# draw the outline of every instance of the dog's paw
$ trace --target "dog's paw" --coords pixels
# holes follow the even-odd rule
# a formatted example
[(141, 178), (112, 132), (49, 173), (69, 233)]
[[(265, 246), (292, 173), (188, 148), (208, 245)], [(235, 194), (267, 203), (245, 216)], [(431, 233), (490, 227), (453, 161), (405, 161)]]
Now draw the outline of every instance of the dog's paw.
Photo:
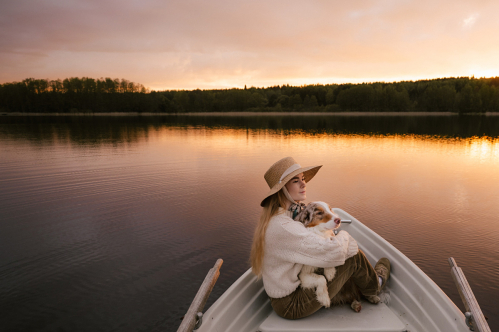
[(351, 304), (351, 307), (354, 311), (359, 312), (361, 311), (362, 307), (361, 302), (357, 301), (358, 300), (354, 300)]
[(366, 296), (367, 300), (371, 303), (376, 304), (380, 302), (380, 298), (376, 295), (372, 295), (374, 296)]
[(328, 308), (330, 307), (330, 303), (331, 301), (329, 297), (327, 291), (325, 294), (321, 293), (317, 293), (317, 298), (318, 302), (324, 306), (324, 307)]
[(331, 281), (334, 277), (336, 273), (336, 269), (333, 267), (331, 268), (325, 268), (324, 270), (324, 274), (327, 280), (327, 281)]
[(390, 292), (385, 289), (384, 291), (383, 291), (379, 294), (380, 302), (384, 303), (388, 305), (389, 304), (391, 300), (391, 296)]

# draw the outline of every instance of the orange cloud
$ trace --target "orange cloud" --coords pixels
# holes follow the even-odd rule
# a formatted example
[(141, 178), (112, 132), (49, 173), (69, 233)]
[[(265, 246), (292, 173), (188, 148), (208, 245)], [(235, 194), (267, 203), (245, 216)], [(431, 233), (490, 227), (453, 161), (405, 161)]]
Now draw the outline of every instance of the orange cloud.
[(308, 1), (200, 1), (167, 2), (156, 0), (141, 2), (128, 0), (103, 2), (67, 0), (63, 2), (8, 2), (0, 4), (0, 82), (18, 81), (28, 77), (55, 79), (76, 76), (126, 78), (154, 89), (185, 89), (300, 84), (393, 80), (475, 75), (499, 76), (499, 64), (495, 60), (499, 54), (499, 22), (495, 17), (499, 3), (491, 1), (423, 1), (417, 2), (395, 1), (356, 1), (350, 2)]

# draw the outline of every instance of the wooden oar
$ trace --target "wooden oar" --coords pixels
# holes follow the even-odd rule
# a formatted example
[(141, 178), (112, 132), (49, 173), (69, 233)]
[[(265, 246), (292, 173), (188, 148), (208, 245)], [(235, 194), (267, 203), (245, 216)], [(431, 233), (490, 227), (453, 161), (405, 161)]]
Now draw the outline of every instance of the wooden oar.
[(461, 268), (458, 267), (456, 261), (451, 256), (448, 260), (451, 267), (451, 273), (465, 307), (466, 313), (465, 312), (466, 322), (467, 326), (469, 327), (471, 331), (477, 330), (479, 332), (491, 332), (490, 328), (484, 316)]
[[(178, 332), (192, 332), (195, 327), (197, 328), (200, 325), (202, 317), (202, 311), (213, 288), (220, 274), (219, 270), (223, 262), (223, 259), (218, 259), (215, 264), (213, 268), (210, 269), (195, 297), (182, 321), (182, 322), (177, 331)], [(196, 327), (196, 322), (198, 326)]]

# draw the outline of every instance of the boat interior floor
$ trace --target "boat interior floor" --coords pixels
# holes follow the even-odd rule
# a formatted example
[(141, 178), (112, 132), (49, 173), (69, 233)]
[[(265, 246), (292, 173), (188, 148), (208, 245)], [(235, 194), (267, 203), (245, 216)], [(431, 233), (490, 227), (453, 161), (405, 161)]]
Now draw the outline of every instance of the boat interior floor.
[(296, 320), (288, 320), (280, 317), (273, 311), (263, 323), (259, 326), (259, 331), (264, 332), (287, 332), (320, 331), (335, 331), (347, 332), (370, 331), (399, 332), (407, 330), (407, 326), (399, 318), (385, 303), (380, 303), (376, 305), (363, 301), (362, 304), (362, 309), (360, 313), (354, 311), (347, 305), (329, 308), (322, 308), (311, 316)]

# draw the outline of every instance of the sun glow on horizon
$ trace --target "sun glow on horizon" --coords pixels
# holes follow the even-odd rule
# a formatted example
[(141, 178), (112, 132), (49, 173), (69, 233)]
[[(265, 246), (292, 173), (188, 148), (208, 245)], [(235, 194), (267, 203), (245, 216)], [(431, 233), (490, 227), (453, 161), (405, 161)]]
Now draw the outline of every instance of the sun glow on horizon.
[[(38, 79), (61, 79), (73, 77), (101, 77), (124, 78), (154, 90), (222, 89), (284, 85), (302, 85), (409, 81), (462, 76), (491, 77), (499, 75), (497, 60), (499, 53), (499, 21), (495, 15), (499, 10), (499, 2), (472, 2), (444, 0), (440, 2), (341, 2), (316, 1), (309, 3), (290, 1), (284, 3), (256, 1), (239, 3), (222, 0), (178, 2), (137, 3), (129, 0), (122, 0), (119, 6), (105, 5), (97, 2), (88, 5), (83, 12), (76, 1), (63, 2), (37, 1), (28, 6), (19, 1), (5, 2), (0, 5), (0, 18), (5, 28), (0, 33), (2, 40), (0, 47), (0, 83), (17, 82), (30, 77)], [(130, 17), (134, 17), (134, 24), (130, 24)]]
[(211, 82), (207, 84), (190, 85), (185, 87), (180, 88), (163, 85), (159, 82), (148, 87), (152, 91), (187, 90), (194, 90), (198, 89), (203, 90), (234, 89), (253, 88), (267, 88), (275, 86), (279, 86), (288, 85), (297, 87), (311, 85), (332, 85), (351, 84), (374, 83), (394, 83), (401, 82), (439, 79), (456, 77), (481, 78), (492, 78), (499, 77), (499, 70), (470, 69), (468, 74), (464, 75), (438, 75), (430, 77), (426, 76), (405, 76), (388, 78), (356, 78), (352, 79), (346, 78), (321, 78), (317, 79), (311, 78), (284, 79), (273, 82), (264, 81), (260, 84), (242, 83), (232, 85), (226, 81), (220, 82)]

